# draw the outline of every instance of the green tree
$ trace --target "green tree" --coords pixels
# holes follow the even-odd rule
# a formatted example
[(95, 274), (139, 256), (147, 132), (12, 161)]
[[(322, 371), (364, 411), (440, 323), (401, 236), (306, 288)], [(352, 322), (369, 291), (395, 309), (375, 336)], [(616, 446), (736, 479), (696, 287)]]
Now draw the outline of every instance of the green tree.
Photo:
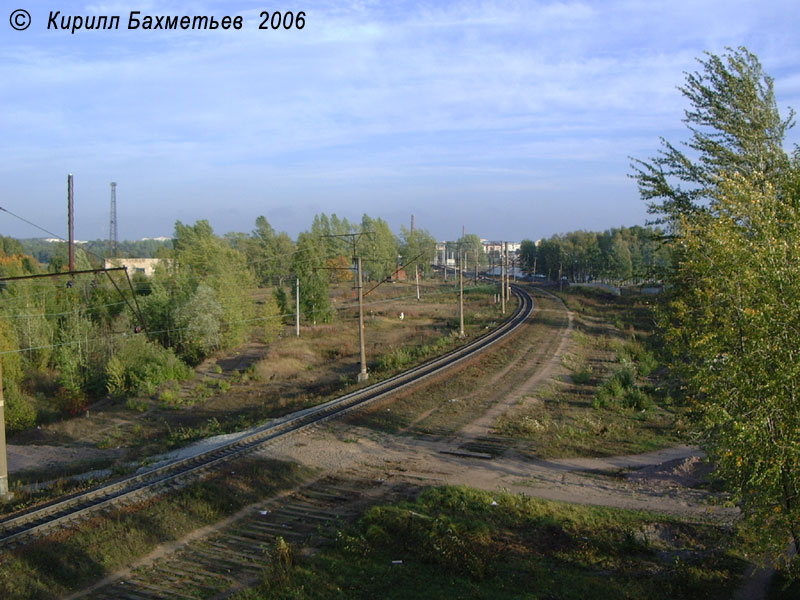
[(470, 271), (474, 270), (476, 266), (487, 265), (488, 259), (483, 249), (483, 245), (479, 236), (475, 234), (467, 234), (458, 239), (458, 247), (464, 256), (464, 268)]
[[(331, 321), (333, 317), (329, 293), (329, 278), (325, 269), (325, 258), (319, 239), (311, 233), (303, 232), (298, 237), (293, 269), (300, 281), (300, 310), (305, 319), (315, 324), (319, 322), (326, 323)], [(296, 293), (293, 286), (293, 297)]]
[(365, 278), (379, 281), (384, 279), (393, 273), (397, 267), (398, 249), (397, 239), (386, 222), (382, 219), (373, 219), (364, 213), (361, 225), (361, 232), (370, 234), (363, 236), (359, 242), (359, 251), (362, 257), (362, 268)]
[(723, 181), (708, 214), (680, 221), (681, 251), (676, 273), (684, 285), (671, 302), (667, 318), (667, 340), (674, 352), (673, 368), (684, 377), (702, 426), (705, 446), (740, 505), (751, 529), (764, 548), (779, 556), (791, 541), (796, 547), (800, 539), (800, 362), (796, 353), (800, 318), (800, 195), (788, 198), (757, 173), (748, 177), (737, 173)]
[(702, 70), (687, 75), (686, 84), (679, 88), (690, 104), (684, 119), (691, 134), (690, 141), (683, 144), (691, 151), (687, 154), (662, 137), (662, 148), (656, 157), (646, 161), (634, 160), (632, 166), (642, 197), (648, 204), (649, 213), (658, 215), (657, 221), (673, 228), (681, 215), (689, 215), (703, 209), (703, 204), (713, 197), (720, 177), (723, 173), (759, 174), (769, 179), (787, 168), (788, 162), (783, 146), (786, 131), (793, 125), (793, 111), (785, 120), (781, 117), (775, 102), (772, 78), (765, 74), (757, 57), (745, 48), (741, 47), (722, 56), (707, 53), (705, 59), (699, 59)]
[(609, 263), (608, 276), (614, 279), (624, 281), (631, 278), (633, 271), (633, 266), (631, 254), (628, 244), (619, 232), (612, 238), (611, 254)]
[(282, 285), (284, 279), (291, 275), (292, 255), (294, 251), (294, 245), (286, 232), (276, 233), (265, 217), (258, 216), (255, 223), (256, 227), (247, 241), (239, 242), (248, 258), (249, 263), (253, 268), (260, 286)]
[(415, 265), (419, 270), (420, 276), (426, 276), (430, 274), (436, 254), (436, 240), (427, 230), (421, 229), (417, 229), (411, 230), (401, 226), (401, 242), (399, 248), (402, 264), (407, 264), (406, 272), (413, 276), (413, 272)]
[[(207, 221), (201, 220), (192, 225), (176, 222), (173, 249), (167, 253), (166, 260), (158, 266), (152, 281), (151, 292), (141, 303), (151, 329), (158, 332), (163, 345), (178, 349), (187, 360), (197, 361), (214, 349), (231, 347), (243, 341), (255, 318), (255, 305), (252, 294), (255, 286), (255, 279), (245, 256), (216, 235)], [(192, 314), (199, 305), (209, 307), (209, 314)], [(209, 333), (201, 339), (192, 341), (191, 336), (200, 331)], [(214, 333), (211, 321), (218, 321), (218, 328)], [(198, 292), (202, 285), (209, 291)], [(217, 305), (221, 308), (221, 312), (216, 310)]]
[(527, 274), (535, 274), (537, 266), (537, 247), (535, 242), (528, 239), (526, 239), (521, 242), (519, 255), (520, 257), (520, 266)]
[[(685, 117), (693, 139), (688, 145), (699, 157), (693, 161), (667, 144), (667, 151), (637, 172), (644, 199), (670, 225), (672, 265), (668, 303), (662, 315), (662, 329), (674, 374), (683, 381), (704, 445), (741, 508), (753, 540), (774, 556), (783, 556), (789, 542), (796, 551), (800, 537), (800, 406), (798, 388), (800, 363), (796, 356), (800, 293), (800, 164), (782, 149), (784, 135), (792, 122), (781, 118), (774, 103), (771, 79), (762, 72), (758, 59), (743, 48), (722, 57), (707, 54), (703, 72), (689, 75), (683, 91), (692, 104)], [(683, 183), (673, 185), (666, 176), (677, 178)], [(799, 574), (796, 554), (792, 573)]]

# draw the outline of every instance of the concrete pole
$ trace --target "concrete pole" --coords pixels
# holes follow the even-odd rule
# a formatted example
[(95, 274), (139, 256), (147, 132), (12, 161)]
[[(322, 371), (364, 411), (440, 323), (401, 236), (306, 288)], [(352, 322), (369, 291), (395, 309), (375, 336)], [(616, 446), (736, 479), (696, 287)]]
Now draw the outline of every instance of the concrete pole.
[(510, 301), (510, 278), (511, 274), (509, 269), (510, 265), (508, 248), (508, 244), (509, 243), (505, 242), (505, 258), (506, 274), (505, 278), (506, 292), (506, 297), (507, 301)]
[(299, 276), (296, 280), (296, 336), (299, 337), (300, 335), (300, 320), (299, 307), (300, 301), (299, 296), (300, 292), (299, 281)]
[(75, 270), (74, 237), (74, 220), (73, 185), (73, 178), (72, 174), (69, 174), (67, 184), (68, 190), (68, 263), (69, 271), (71, 272)]
[(364, 330), (363, 301), (362, 265), (361, 261), (361, 257), (357, 257), (358, 283), (359, 320), (360, 355), (361, 369), (358, 378), (359, 382), (368, 380), (368, 376), (366, 364)]
[(505, 314), (506, 295), (505, 276), (505, 271), (504, 248), (503, 244), (501, 241), (500, 258), (500, 277), (501, 299), (501, 313)]
[(459, 252), (459, 319), (460, 321), (459, 338), (465, 338), (464, 325), (464, 314), (463, 291), (463, 253)]
[(418, 301), (420, 301), (420, 295), (419, 278), (419, 274), (418, 265), (415, 264), (415, 269), (416, 291), (416, 296)]
[(7, 501), (11, 499), (11, 495), (9, 495), (6, 444), (4, 413), (4, 401), (2, 389), (2, 362), (0, 359), (0, 501)]

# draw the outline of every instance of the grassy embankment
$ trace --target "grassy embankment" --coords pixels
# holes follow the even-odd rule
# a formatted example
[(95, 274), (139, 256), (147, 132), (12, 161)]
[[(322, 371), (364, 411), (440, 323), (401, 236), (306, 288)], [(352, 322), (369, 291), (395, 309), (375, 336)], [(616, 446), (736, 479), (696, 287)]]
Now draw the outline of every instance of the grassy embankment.
[[(569, 332), (567, 310), (561, 300), (546, 293), (536, 292), (537, 315), (512, 340), (466, 364), (455, 375), (439, 378), (392, 401), (352, 417), (353, 422), (393, 433), (451, 435), (486, 412), (492, 405), (514, 394), (522, 394), (493, 424), (492, 435), (505, 437), (509, 445), (526, 454), (539, 457), (604, 456), (642, 452), (672, 445), (686, 438), (683, 413), (662, 390), (656, 360), (646, 344), (652, 328), (651, 308), (641, 299), (618, 298), (577, 291), (560, 294), (573, 314), (573, 330)], [(529, 378), (541, 370), (547, 370), (541, 380), (529, 385)], [(553, 356), (561, 346), (562, 353), (553, 365)]]
[[(238, 431), (306, 407), (315, 405), (364, 385), (355, 383), (358, 366), (357, 314), (349, 283), (333, 290), (334, 305), (339, 307), (334, 324), (304, 326), (299, 339), (292, 330), (271, 344), (253, 343), (234, 352), (213, 357), (199, 366), (195, 378), (180, 385), (175, 382), (163, 384), (152, 395), (125, 399), (108, 399), (91, 408), (89, 414), (17, 436), (12, 442), (85, 447), (87, 443), (107, 452), (71, 465), (47, 466), (12, 475), (11, 484), (16, 496), (14, 503), (1, 507), (4, 513), (97, 484), (97, 478), (81, 481), (66, 479), (70, 475), (103, 468), (111, 476), (128, 473), (147, 463), (149, 456), (171, 450), (206, 437)], [(499, 307), (493, 303), (493, 286), (465, 286), (465, 327), (468, 340), (460, 340), (452, 333), (458, 328), (457, 295), (452, 283), (427, 282), (419, 302), (409, 286), (383, 285), (367, 298), (365, 317), (367, 352), (372, 383), (471, 339), (498, 321)], [(38, 492), (23, 489), (27, 484), (56, 481)]]
[(339, 530), (334, 543), (307, 558), (279, 540), (268, 557), (262, 586), (237, 596), (237, 600), (354, 598), (426, 598), (564, 598), (699, 599), (731, 597), (745, 563), (731, 551), (731, 534), (716, 525), (685, 522), (679, 519), (645, 513), (555, 503), (507, 493), (494, 493), (462, 488), (428, 488), (415, 502), (370, 508), (358, 524)]
[(160, 544), (177, 540), (198, 528), (215, 523), (235, 513), (242, 508), (299, 483), (311, 474), (295, 465), (263, 459), (249, 458), (231, 463), (226, 470), (171, 494), (166, 499), (158, 498), (93, 518), (72, 531), (63, 531), (15, 549), (0, 551), (0, 599), (54, 599), (91, 584), (138, 557), (144, 556)]

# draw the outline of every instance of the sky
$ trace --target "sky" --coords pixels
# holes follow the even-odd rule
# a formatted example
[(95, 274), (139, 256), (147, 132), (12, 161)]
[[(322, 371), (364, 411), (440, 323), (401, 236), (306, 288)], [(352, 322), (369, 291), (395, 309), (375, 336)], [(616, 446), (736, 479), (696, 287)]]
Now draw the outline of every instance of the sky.
[[(600, 2), (303, 0), (299, 2), (125, 0), (121, 1), (3, 0), (0, 19), (0, 207), (61, 237), (67, 237), (66, 178), (73, 173), (76, 239), (104, 239), (109, 237), (110, 182), (116, 182), (118, 239), (171, 236), (175, 223), (207, 219), (217, 233), (253, 231), (256, 217), (263, 214), (276, 230), (296, 236), (320, 211), (359, 222), (364, 213), (385, 219), (396, 233), (411, 220), (440, 240), (460, 237), (462, 229), (488, 239), (537, 239), (562, 232), (644, 224), (648, 217), (631, 174), (630, 159), (655, 156), (661, 136), (676, 144), (689, 136), (681, 120), (687, 103), (677, 89), (705, 51), (721, 54), (728, 47), (747, 46), (773, 78), (780, 113), (800, 107), (800, 2), (792, 1), (608, 1)], [(145, 15), (242, 16), (242, 30), (190, 31), (127, 30), (131, 10)], [(62, 16), (120, 16), (120, 29), (107, 31), (47, 29), (51, 11)], [(305, 11), (305, 27), (261, 31), (262, 10)], [(48, 236), (43, 231), (0, 211), (0, 234), (21, 238)], [(13, 10), (27, 10), (31, 26), (19, 32), (11, 27)], [(787, 150), (800, 142), (797, 127), (787, 138)]]

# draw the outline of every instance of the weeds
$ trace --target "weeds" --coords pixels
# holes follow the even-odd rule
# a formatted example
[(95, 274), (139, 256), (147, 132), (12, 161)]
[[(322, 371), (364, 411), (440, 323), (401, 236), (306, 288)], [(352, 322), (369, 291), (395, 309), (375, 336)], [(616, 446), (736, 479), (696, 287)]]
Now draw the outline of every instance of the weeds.
[[(416, 501), (371, 508), (356, 525), (338, 530), (332, 543), (309, 558), (294, 557), (287, 574), (284, 570), (259, 588), (238, 596), (237, 600), (270, 598), (317, 599), (347, 598), (362, 599), (379, 597), (389, 599), (430, 597), (477, 598), (621, 598), (647, 599), (730, 597), (745, 563), (729, 551), (729, 535), (720, 527), (671, 520), (634, 512), (549, 502), (516, 494), (480, 491), (464, 487), (427, 488)], [(264, 573), (268, 576), (275, 568), (271, 560)], [(683, 556), (678, 564), (672, 557)]]
[(60, 533), (0, 554), (0, 598), (48, 598), (61, 597), (106, 575), (137, 557), (143, 556), (158, 544), (179, 539), (196, 528), (216, 522), (267, 495), (295, 484), (308, 474), (293, 465), (276, 461), (252, 459), (239, 460), (234, 467), (172, 494), (168, 501), (148, 501), (136, 507), (130, 507), (93, 519), (92, 526)]

